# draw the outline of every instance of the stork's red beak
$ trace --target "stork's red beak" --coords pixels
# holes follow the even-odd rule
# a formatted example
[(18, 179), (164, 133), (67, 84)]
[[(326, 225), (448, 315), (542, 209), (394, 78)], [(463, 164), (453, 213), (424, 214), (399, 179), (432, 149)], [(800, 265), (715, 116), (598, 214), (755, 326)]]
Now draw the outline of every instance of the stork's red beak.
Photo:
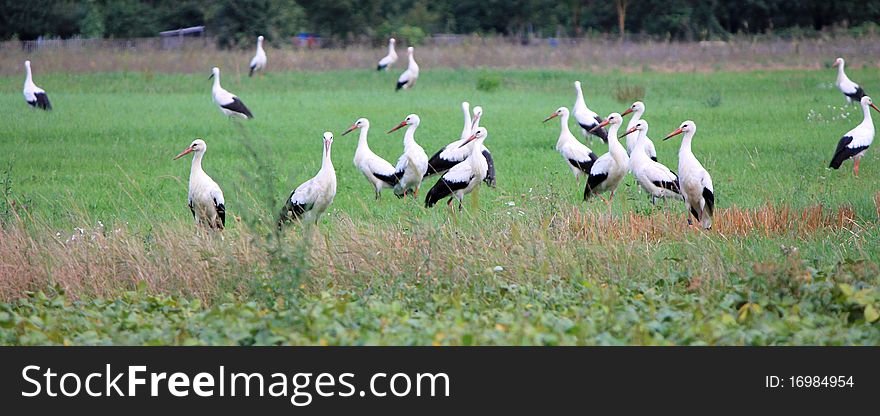
[(633, 112), (633, 111), (632, 107), (630, 107), (623, 112), (621, 114), (622, 117), (627, 115)]
[(466, 146), (467, 144), (476, 139), (476, 134), (473, 134), (463, 143), (458, 147), (460, 148)]
[(637, 130), (636, 127), (635, 127), (628, 129), (624, 134), (619, 136), (618, 138), (623, 138), (632, 133), (636, 131)]
[(391, 133), (407, 125), (405, 120), (398, 125), (387, 132), (387, 133)]
[(591, 133), (600, 128), (607, 126), (610, 122), (610, 120), (608, 119), (606, 119), (596, 126), (595, 126), (588, 131)]
[(359, 127), (355, 124), (354, 124), (342, 133), (343, 136), (358, 128)]
[(176, 160), (193, 151), (193, 149), (192, 147), (188, 147), (183, 151), (173, 158), (173, 160)]
[(473, 121), (472, 119), (472, 123), (471, 130), (473, 130), (474, 126), (476, 126), (481, 116), (481, 113), (479, 113), (475, 115)]
[(880, 108), (879, 110), (878, 108), (873, 102), (869, 104), (871, 105), (870, 106), (876, 110), (876, 111), (880, 112)]
[(677, 129), (669, 134), (663, 139), (664, 141), (669, 139), (670, 138), (682, 133), (684, 131), (680, 128)]
[(543, 122), (546, 122), (554, 118), (559, 116), (559, 114), (555, 112), (543, 120)]

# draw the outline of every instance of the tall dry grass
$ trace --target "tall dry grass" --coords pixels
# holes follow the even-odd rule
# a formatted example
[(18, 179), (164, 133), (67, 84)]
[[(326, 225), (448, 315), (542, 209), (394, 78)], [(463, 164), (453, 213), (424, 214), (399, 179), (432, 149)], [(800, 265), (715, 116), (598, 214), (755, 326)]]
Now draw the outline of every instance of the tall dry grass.
[[(604, 38), (590, 38), (578, 39), (552, 46), (546, 42), (530, 45), (515, 44), (500, 38), (471, 37), (455, 45), (430, 45), (417, 47), (416, 57), (423, 68), (469, 68), (540, 69), (606, 71), (610, 70), (636, 72), (646, 70), (667, 72), (772, 69), (819, 69), (838, 56), (880, 56), (880, 44), (876, 36), (851, 37), (837, 36), (814, 39), (781, 39), (737, 38), (728, 42), (687, 42), (653, 41), (625, 42)], [(22, 72), (21, 63), (26, 59), (38, 61), (40, 73), (70, 73), (127, 71), (171, 73), (202, 73), (212, 66), (219, 65), (229, 70), (245, 73), (252, 50), (220, 50), (210, 44), (191, 45), (175, 50), (163, 50), (152, 47), (101, 47), (102, 41), (86, 47), (46, 49), (33, 53), (23, 50), (17, 42), (0, 42), (0, 75), (17, 75)], [(373, 68), (377, 60), (385, 54), (384, 47), (353, 46), (344, 48), (298, 49), (268, 45), (269, 71), (310, 71)], [(856, 65), (878, 66), (880, 61), (851, 62)], [(397, 70), (406, 65), (403, 57), (397, 64)]]
[[(657, 275), (656, 257), (664, 258), (671, 244), (691, 247), (692, 253), (677, 266), (696, 271), (705, 280), (728, 273), (730, 266), (729, 250), (739, 250), (749, 237), (818, 240), (839, 231), (860, 228), (851, 209), (831, 210), (818, 206), (797, 210), (784, 207), (767, 206), (749, 210), (734, 208), (718, 210), (713, 231), (686, 226), (686, 216), (662, 211), (647, 216), (632, 214), (616, 215), (578, 210), (540, 214), (526, 223), (512, 218), (489, 219), (450, 212), (450, 219), (439, 227), (433, 223), (369, 224), (337, 213), (326, 226), (315, 229), (294, 227), (285, 231), (280, 240), (272, 243), (273, 233), (239, 224), (220, 234), (196, 232), (191, 223), (164, 224), (147, 231), (135, 232), (125, 229), (107, 229), (100, 224), (61, 233), (30, 218), (15, 216), (0, 226), (0, 301), (9, 301), (29, 292), (60, 285), (70, 297), (104, 297), (139, 287), (151, 293), (172, 293), (195, 297), (208, 302), (226, 293), (246, 294), (265, 279), (276, 279), (301, 266), (304, 276), (296, 283), (301, 290), (323, 290), (327, 288), (391, 288), (402, 279), (410, 285), (443, 285), (492, 275), (518, 282), (546, 279), (550, 275), (576, 275), (604, 280)], [(505, 271), (499, 275), (491, 270), (500, 265)], [(296, 256), (302, 256), (304, 265), (296, 264)]]

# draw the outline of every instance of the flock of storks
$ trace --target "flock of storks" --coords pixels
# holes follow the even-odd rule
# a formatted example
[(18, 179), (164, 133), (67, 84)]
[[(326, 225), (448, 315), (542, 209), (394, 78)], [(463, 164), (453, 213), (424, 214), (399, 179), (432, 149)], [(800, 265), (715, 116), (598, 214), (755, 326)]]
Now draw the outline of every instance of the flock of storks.
[[(604, 119), (587, 107), (580, 82), (575, 81), (576, 99), (572, 111), (562, 106), (543, 121), (560, 118), (561, 128), (556, 146), (579, 184), (581, 176), (586, 176), (583, 198), (587, 200), (595, 195), (610, 203), (619, 184), (629, 172), (654, 203), (659, 198), (681, 199), (690, 213), (703, 228), (711, 228), (715, 201), (712, 178), (692, 152), (692, 142), (697, 125), (688, 119), (679, 128), (665, 136), (664, 140), (683, 133), (677, 174), (658, 161), (654, 144), (648, 136), (648, 122), (643, 119), (645, 104), (639, 100), (621, 113), (611, 113)], [(417, 197), (423, 180), (433, 175), (441, 175), (426, 195), (425, 204), (428, 208), (447, 197), (450, 205), (456, 199), (460, 210), (463, 197), (478, 188), (483, 181), (493, 188), (496, 181), (494, 163), (491, 153), (484, 143), (489, 131), (479, 125), (483, 110), (478, 105), (471, 111), (469, 102), (462, 102), (464, 121), (459, 139), (443, 147), (430, 158), (414, 138), (420, 123), (419, 115), (411, 114), (387, 133), (404, 128), (403, 151), (395, 166), (375, 154), (368, 145), (369, 119), (359, 118), (343, 135), (359, 129), (359, 137), (354, 163), (372, 186), (378, 200), (383, 189), (390, 188), (398, 198)], [(295, 189), (286, 200), (278, 219), (279, 227), (292, 219), (315, 223), (331, 204), (336, 194), (336, 176), (331, 157), (333, 134), (327, 131), (323, 135), (323, 160), (318, 174)], [(225, 203), (221, 187), (202, 170), (202, 159), (208, 147), (204, 140), (196, 139), (174, 159), (193, 153), (189, 183), (188, 204), (196, 223), (220, 230), (225, 226)], [(849, 101), (861, 104), (864, 120), (841, 138), (830, 164), (831, 168), (838, 169), (845, 160), (854, 159), (854, 174), (858, 175), (860, 159), (873, 141), (874, 129), (869, 108), (880, 111), (859, 85), (849, 79), (844, 71), (845, 61), (839, 57), (834, 64), (838, 69), (836, 85)], [(250, 119), (254, 116), (241, 100), (220, 85), (220, 69), (214, 66), (211, 76), (213, 80), (212, 96), (222, 113), (230, 117)], [(33, 83), (30, 61), (25, 61), (26, 77), (23, 92), (28, 105), (50, 111), (52, 106), (45, 91)], [(599, 156), (574, 136), (568, 126), (572, 114), (585, 136), (596, 136), (608, 144), (608, 152)], [(412, 88), (419, 76), (419, 68), (413, 56), (414, 47), (408, 47), (408, 68), (398, 78), (396, 90)], [(250, 63), (250, 76), (265, 71), (267, 60), (261, 35), (257, 41), (257, 51)], [(389, 52), (377, 65), (377, 70), (389, 70), (398, 58), (393, 37), (389, 42)], [(624, 132), (618, 136), (624, 116), (633, 114)], [(626, 137), (625, 146), (619, 141)], [(603, 193), (611, 194), (606, 200)]]

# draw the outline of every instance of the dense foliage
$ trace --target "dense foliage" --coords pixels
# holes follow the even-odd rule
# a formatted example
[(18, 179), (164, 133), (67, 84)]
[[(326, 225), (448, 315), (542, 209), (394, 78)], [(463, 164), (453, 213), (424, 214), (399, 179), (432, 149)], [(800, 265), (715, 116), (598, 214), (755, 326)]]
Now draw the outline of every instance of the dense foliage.
[(753, 0), (740, 2), (681, 0), (604, 1), (592, 0), (568, 0), (557, 2), (542, 0), (349, 0), (329, 1), (307, 0), (91, 0), (83, 1), (61, 0), (0, 0), (0, 39), (33, 39), (41, 35), (67, 37), (78, 35), (116, 38), (152, 36), (159, 31), (204, 24), (227, 45), (259, 32), (272, 37), (283, 37), (306, 31), (343, 41), (353, 39), (375, 39), (393, 33), (406, 37), (404, 32), (445, 33), (494, 33), (512, 35), (570, 36), (593, 32), (619, 32), (621, 13), (626, 32), (689, 39), (722, 38), (733, 33), (763, 33), (767, 31), (798, 32), (805, 30), (819, 30), (832, 26), (853, 26), (880, 20), (880, 2), (865, 0)]

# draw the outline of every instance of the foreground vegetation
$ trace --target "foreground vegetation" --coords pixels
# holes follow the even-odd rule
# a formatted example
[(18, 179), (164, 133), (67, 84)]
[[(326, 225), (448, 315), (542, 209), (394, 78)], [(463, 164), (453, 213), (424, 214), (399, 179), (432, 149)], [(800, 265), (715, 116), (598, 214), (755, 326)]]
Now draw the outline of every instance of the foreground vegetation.
[[(261, 80), (225, 75), (224, 86), (241, 95), (258, 117), (250, 123), (224, 121), (212, 104), (204, 76), (121, 73), (94, 75), (44, 75), (40, 79), (57, 108), (51, 114), (29, 111), (21, 102), (19, 78), (0, 78), (0, 105), (13, 110), (0, 115), (3, 195), (0, 215), (0, 344), (453, 344), (877, 344), (880, 340), (880, 236), (878, 232), (880, 157), (871, 150), (863, 160), (861, 176), (824, 169), (839, 136), (862, 118), (854, 107), (844, 107), (827, 71), (801, 71), (695, 74), (589, 74), (562, 72), (426, 70), (417, 89), (394, 95), (392, 76), (361, 72), (271, 74)], [(644, 98), (654, 140), (691, 118), (699, 124), (694, 149), (715, 179), (718, 208), (715, 228), (709, 232), (686, 227), (684, 209), (673, 200), (653, 208), (628, 179), (609, 208), (599, 200), (585, 204), (554, 147), (559, 125), (541, 125), (540, 120), (558, 107), (573, 102), (571, 82), (577, 78), (589, 85), (588, 104), (602, 113), (623, 110), (630, 101)], [(290, 189), (319, 169), (321, 131), (341, 131), (361, 115), (372, 119), (371, 147), (392, 161), (400, 150), (400, 137), (383, 134), (409, 112), (419, 113), (424, 123), (416, 138), (430, 152), (458, 136), (462, 98), (482, 106), (499, 172), (499, 188), (481, 190), (461, 213), (396, 199), (387, 193), (378, 203), (351, 162), (355, 138), (337, 136), (333, 149), (340, 190), (331, 210), (316, 229), (295, 227), (279, 234), (271, 225), (273, 216)], [(188, 163), (169, 159), (196, 136), (209, 142), (204, 168), (224, 187), (230, 218), (223, 236), (194, 233), (185, 204)], [(660, 159), (674, 168), (678, 143), (656, 141)], [(870, 91), (880, 90), (870, 71), (850, 71)]]

